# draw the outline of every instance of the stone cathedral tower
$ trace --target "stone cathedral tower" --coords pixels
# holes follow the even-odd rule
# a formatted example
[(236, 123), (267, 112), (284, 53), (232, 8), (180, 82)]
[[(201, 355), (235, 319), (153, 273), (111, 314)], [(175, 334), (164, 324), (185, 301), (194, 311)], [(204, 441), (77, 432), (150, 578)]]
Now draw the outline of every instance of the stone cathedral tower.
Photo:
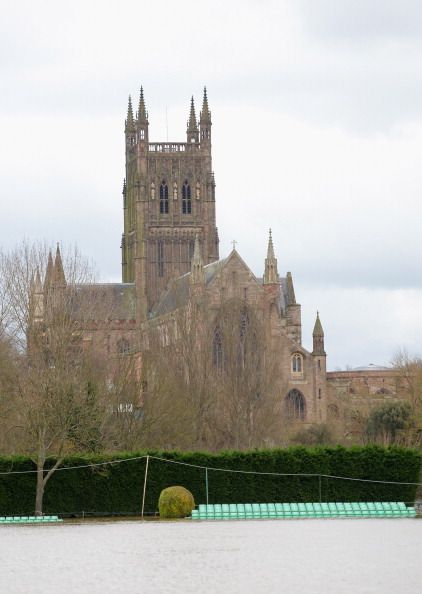
[(141, 87), (138, 111), (134, 117), (130, 96), (125, 127), (126, 151), (126, 176), (123, 187), (124, 229), (121, 246), (123, 283), (135, 283), (138, 321), (146, 319), (149, 312), (170, 280), (190, 272), (196, 236), (199, 242), (204, 265), (218, 260), (219, 254), (215, 210), (215, 183), (212, 168), (211, 145), (211, 119), (206, 90), (204, 89), (203, 101), (198, 126), (193, 97), (191, 99), (186, 142), (149, 142), (149, 124), (143, 92)]

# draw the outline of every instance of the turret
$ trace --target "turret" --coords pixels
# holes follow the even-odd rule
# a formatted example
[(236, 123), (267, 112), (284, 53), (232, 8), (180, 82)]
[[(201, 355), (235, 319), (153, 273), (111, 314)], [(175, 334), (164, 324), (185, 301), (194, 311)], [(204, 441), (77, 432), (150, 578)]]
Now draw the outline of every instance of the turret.
[(315, 393), (316, 413), (318, 422), (325, 422), (327, 413), (327, 405), (326, 396), (327, 392), (326, 379), (326, 354), (324, 348), (324, 334), (318, 311), (313, 332), (313, 350), (312, 354), (314, 363)]
[(312, 354), (315, 356), (326, 356), (324, 348), (324, 334), (321, 322), (319, 317), (319, 313), (318, 311), (313, 331), (313, 350)]
[(212, 124), (211, 119), (211, 113), (209, 109), (207, 95), (206, 87), (204, 87), (203, 101), (202, 105), (202, 109), (200, 115), (200, 136), (201, 148), (211, 148), (211, 128)]
[(139, 103), (137, 117), (137, 126), (138, 142), (148, 142), (148, 129), (149, 127), (148, 116), (145, 105), (143, 89), (141, 85)]
[(190, 113), (189, 118), (187, 124), (187, 143), (198, 143), (199, 139), (199, 132), (196, 117), (195, 111), (194, 100), (193, 95), (191, 99), (190, 109)]
[(279, 284), (279, 279), (277, 267), (277, 260), (275, 257), (271, 229), (269, 231), (269, 238), (267, 252), (267, 256), (265, 260), (265, 270), (263, 280), (263, 285), (275, 284)]

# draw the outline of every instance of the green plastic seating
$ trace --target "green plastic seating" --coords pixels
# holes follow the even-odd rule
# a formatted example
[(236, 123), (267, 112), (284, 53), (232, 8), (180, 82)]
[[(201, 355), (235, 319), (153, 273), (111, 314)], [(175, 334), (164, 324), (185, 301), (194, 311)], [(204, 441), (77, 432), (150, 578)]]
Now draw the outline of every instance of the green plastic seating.
[[(397, 518), (402, 517), (416, 517), (416, 511), (414, 507), (407, 507), (404, 502), (331, 502), (293, 503), (213, 504), (200, 504), (197, 509), (192, 511), (192, 519), (199, 520), (261, 519), (283, 519), (341, 517), (345, 518), (350, 517), (370, 518), (375, 517)], [(0, 518), (0, 524), (10, 524), (58, 522), (62, 521), (56, 516), (6, 516)]]
[(4, 516), (0, 517), (0, 524), (21, 524), (44, 523), (48, 523), (46, 522), (53, 523), (61, 522), (64, 521), (56, 516), (51, 516), (46, 515), (42, 516)]

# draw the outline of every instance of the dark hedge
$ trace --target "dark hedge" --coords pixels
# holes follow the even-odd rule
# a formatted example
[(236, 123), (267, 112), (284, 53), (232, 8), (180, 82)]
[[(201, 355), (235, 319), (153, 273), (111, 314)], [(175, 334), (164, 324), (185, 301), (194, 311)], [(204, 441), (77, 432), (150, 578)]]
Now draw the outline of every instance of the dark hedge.
[[(374, 446), (348, 448), (340, 447), (294, 448), (240, 452), (222, 452), (218, 454), (167, 452), (149, 452), (150, 456), (156, 456), (177, 462), (208, 467), (209, 503), (273, 502), (357, 501), (399, 501), (414, 502), (416, 486), (373, 483), (315, 476), (309, 477), (285, 477), (224, 472), (215, 469), (243, 470), (270, 473), (301, 473), (389, 481), (418, 483), (422, 459), (421, 453), (415, 450), (394, 447), (386, 449)], [(139, 513), (141, 508), (146, 460), (140, 459), (116, 464), (70, 470), (57, 470), (47, 484), (44, 499), (44, 513), (56, 513), (69, 515), (85, 513), (110, 514)], [(146, 494), (145, 513), (155, 513), (157, 509), (159, 495), (162, 489), (174, 485), (181, 485), (191, 491), (197, 504), (206, 502), (206, 477), (204, 469), (163, 462), (150, 457)], [(0, 475), (0, 515), (24, 515), (33, 513), (35, 494), (35, 474)], [(100, 463), (146, 455), (145, 452), (67, 458), (61, 467)], [(0, 472), (32, 470), (36, 467), (27, 457), (0, 457)]]

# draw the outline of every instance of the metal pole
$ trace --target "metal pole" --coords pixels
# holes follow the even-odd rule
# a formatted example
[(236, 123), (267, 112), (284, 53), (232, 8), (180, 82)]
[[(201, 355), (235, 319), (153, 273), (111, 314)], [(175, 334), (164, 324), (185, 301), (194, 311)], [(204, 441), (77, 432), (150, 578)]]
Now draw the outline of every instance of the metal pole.
[(208, 506), (209, 500), (208, 483), (208, 469), (206, 466), (205, 470), (205, 474), (206, 488), (206, 503)]
[(321, 504), (322, 500), (322, 488), (321, 479), (321, 475), (319, 475), (319, 501)]
[(149, 462), (149, 455), (147, 455), (145, 472), (144, 479), (144, 483), (143, 494), (142, 503), (141, 518), (143, 521), (144, 515), (144, 508), (145, 502), (146, 488), (147, 478)]

